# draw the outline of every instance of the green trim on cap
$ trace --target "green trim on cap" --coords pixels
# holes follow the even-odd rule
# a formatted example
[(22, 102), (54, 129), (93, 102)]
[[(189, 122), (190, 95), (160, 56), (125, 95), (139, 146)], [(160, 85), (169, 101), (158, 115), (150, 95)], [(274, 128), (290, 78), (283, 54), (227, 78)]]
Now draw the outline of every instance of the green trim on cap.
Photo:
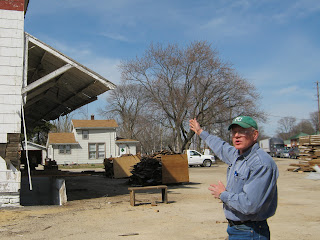
[(246, 116), (239, 116), (235, 118), (229, 126), (228, 129), (229, 131), (232, 127), (232, 125), (238, 125), (244, 128), (247, 128), (252, 127), (256, 129), (258, 129), (258, 127), (256, 121), (251, 118), (252, 117)]

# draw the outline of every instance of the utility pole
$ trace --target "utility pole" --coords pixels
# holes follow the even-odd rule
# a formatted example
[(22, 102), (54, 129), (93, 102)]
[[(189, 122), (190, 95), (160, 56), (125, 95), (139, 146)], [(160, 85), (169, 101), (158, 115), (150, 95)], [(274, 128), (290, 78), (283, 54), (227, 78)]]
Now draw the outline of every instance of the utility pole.
[(318, 131), (320, 131), (320, 109), (319, 94), (319, 83), (317, 80), (317, 93), (318, 107)]

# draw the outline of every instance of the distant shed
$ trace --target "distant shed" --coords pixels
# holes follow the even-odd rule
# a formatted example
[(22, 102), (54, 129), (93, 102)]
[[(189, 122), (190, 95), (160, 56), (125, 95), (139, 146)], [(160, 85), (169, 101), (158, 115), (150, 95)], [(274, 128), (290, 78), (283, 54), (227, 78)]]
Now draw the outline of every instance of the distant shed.
[[(47, 152), (46, 147), (32, 142), (30, 142), (28, 140), (27, 145), (28, 153), (28, 157), (30, 164), (30, 168), (33, 169), (39, 164), (45, 165), (45, 159), (47, 156)], [(23, 140), (23, 144), (21, 147), (21, 163), (26, 165), (27, 161), (26, 160), (26, 148), (25, 143)]]

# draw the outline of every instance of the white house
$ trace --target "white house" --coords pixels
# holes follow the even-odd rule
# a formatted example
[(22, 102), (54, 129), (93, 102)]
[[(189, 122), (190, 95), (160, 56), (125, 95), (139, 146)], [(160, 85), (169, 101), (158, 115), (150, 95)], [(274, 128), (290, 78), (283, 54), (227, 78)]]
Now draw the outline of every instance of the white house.
[(116, 132), (118, 125), (115, 120), (95, 120), (92, 116), (91, 120), (72, 120), (72, 133), (49, 133), (47, 145), (48, 151), (48, 157), (57, 162), (57, 164), (74, 164), (103, 163), (104, 158), (116, 157), (123, 154), (136, 154), (136, 147), (137, 141), (130, 139), (117, 139)]

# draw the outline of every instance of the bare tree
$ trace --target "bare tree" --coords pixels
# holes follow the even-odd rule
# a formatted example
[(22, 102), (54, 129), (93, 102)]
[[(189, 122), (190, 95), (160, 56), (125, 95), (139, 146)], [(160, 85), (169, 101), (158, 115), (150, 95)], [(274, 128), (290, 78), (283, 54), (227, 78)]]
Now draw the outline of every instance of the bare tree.
[(135, 138), (135, 136), (139, 131), (137, 126), (142, 119), (142, 113), (144, 110), (145, 104), (146, 99), (144, 95), (143, 90), (140, 86), (133, 84), (123, 84), (118, 85), (116, 89), (112, 90), (107, 98), (108, 105), (104, 109), (100, 109), (100, 114), (110, 117), (112, 117), (116, 119), (120, 126), (119, 132), (120, 136), (128, 138)]
[(53, 130), (53, 132), (71, 132), (72, 126), (72, 125), (71, 121), (74, 113), (70, 113), (63, 116), (60, 116), (60, 117), (50, 122), (56, 127)]
[(294, 135), (294, 131), (296, 123), (296, 118), (294, 117), (284, 117), (278, 120), (277, 136), (285, 140), (289, 139), (290, 137)]
[(307, 120), (302, 120), (295, 126), (294, 130), (294, 134), (305, 133), (310, 135), (315, 133), (315, 129), (314, 129), (312, 124), (311, 121)]
[(310, 120), (314, 129), (317, 131), (315, 132), (319, 132), (319, 114), (317, 111), (315, 112), (310, 113)]
[(259, 129), (259, 134), (258, 141), (268, 138), (270, 138), (270, 136), (269, 135), (265, 133), (265, 129), (264, 128), (260, 126)]
[(77, 115), (77, 119), (87, 120), (91, 119), (90, 118), (88, 110), (88, 105), (84, 105), (86, 106), (83, 106), (77, 109), (73, 112), (75, 116), (76, 115)]
[(151, 106), (161, 112), (161, 115), (166, 117), (168, 125), (172, 127), (172, 133), (176, 141), (176, 148), (179, 152), (188, 147), (195, 132), (189, 131), (188, 119), (196, 117), (202, 126), (214, 129), (213, 124), (219, 123), (230, 122), (232, 118), (238, 115), (246, 113), (255, 116), (261, 116), (262, 114), (257, 107), (257, 101), (260, 97), (256, 92), (255, 87), (239, 76), (229, 64), (222, 62), (216, 50), (212, 49), (209, 43), (201, 41), (199, 42), (194, 42), (185, 48), (179, 48), (178, 45), (168, 44), (165, 48), (161, 44), (155, 45), (151, 44), (142, 57), (133, 60), (123, 61), (120, 66), (122, 73), (122, 78), (127, 81), (131, 81), (140, 84), (145, 90)]

